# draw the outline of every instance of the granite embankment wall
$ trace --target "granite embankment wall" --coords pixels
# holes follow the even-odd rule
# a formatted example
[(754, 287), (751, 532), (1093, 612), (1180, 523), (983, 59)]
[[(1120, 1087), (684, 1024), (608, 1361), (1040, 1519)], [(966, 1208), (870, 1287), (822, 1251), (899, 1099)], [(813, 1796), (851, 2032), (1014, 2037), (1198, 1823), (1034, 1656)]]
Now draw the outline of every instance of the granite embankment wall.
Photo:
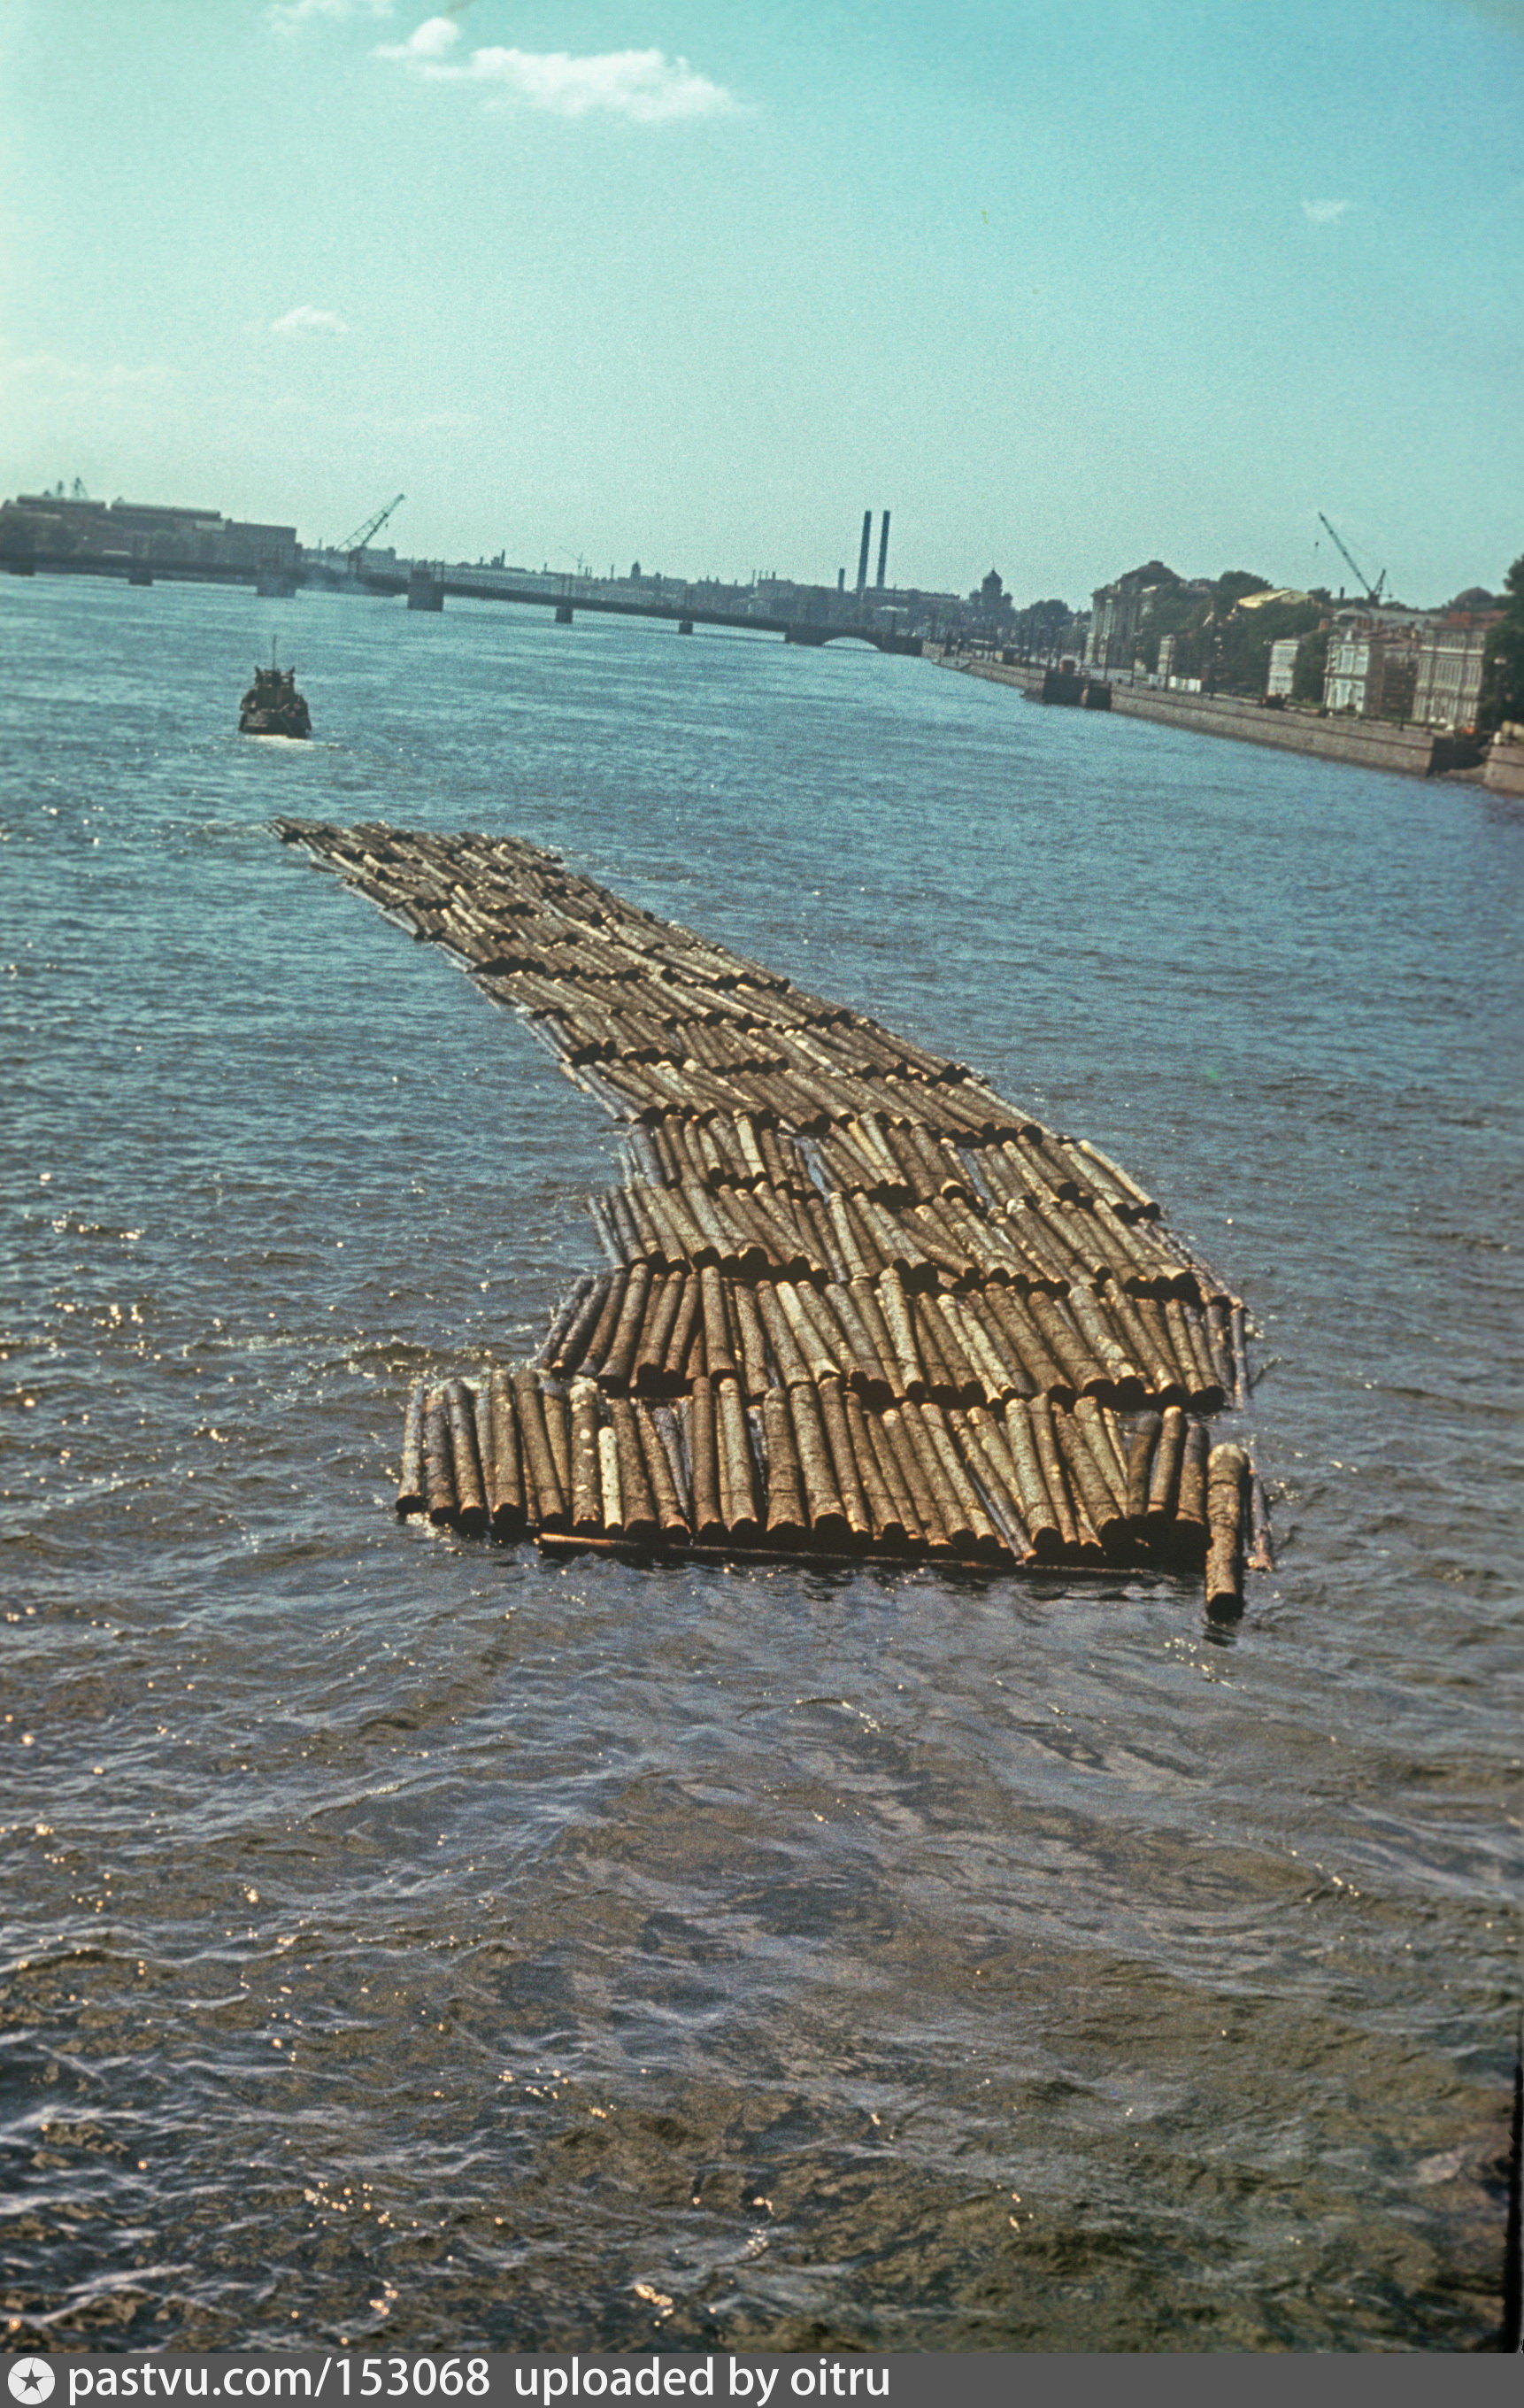
[[(1345, 719), (1327, 719), (1301, 710), (1275, 710), (1239, 697), (1171, 694), (1115, 684), (1111, 715), (1146, 719), (1191, 731), (1230, 738), (1405, 775), (1426, 776), (1475, 763), (1480, 753), (1430, 729)], [(942, 655), (943, 665), (1030, 693), (1041, 688), (1043, 669)]]

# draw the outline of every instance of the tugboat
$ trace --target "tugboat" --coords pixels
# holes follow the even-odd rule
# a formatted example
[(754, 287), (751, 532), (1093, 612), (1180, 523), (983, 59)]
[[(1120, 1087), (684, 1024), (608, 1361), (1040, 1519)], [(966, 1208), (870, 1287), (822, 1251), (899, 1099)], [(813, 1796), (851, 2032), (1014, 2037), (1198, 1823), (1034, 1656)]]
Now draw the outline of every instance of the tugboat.
[(270, 666), (255, 666), (253, 684), (241, 700), (239, 723), (239, 733), (305, 738), (311, 734), (311, 720), (306, 698), (296, 690), (293, 667), (283, 671), (276, 665), (273, 647)]

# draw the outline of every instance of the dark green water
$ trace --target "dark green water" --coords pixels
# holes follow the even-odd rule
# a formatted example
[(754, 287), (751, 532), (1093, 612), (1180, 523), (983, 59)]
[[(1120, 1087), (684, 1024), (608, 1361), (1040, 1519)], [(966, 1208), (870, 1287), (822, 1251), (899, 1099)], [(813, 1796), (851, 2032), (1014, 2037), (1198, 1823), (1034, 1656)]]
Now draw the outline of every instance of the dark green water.
[[(481, 609), (407, 618), (397, 606), (43, 580), (0, 583), (6, 1105), (5, 1570), (0, 2305), (26, 2341), (218, 2347), (278, 2342), (1145, 2351), (1472, 2350), (1497, 2329), (1504, 2228), (1498, 2179), (1518, 1995), (1521, 1744), (1513, 1372), (1517, 1354), (1520, 807), (1147, 726), (1055, 711), (911, 661)], [(1264, 1333), (1252, 1428), (1284, 1554), (1236, 1630), (1209, 1630), (1191, 1586), (546, 1563), (393, 1526), (384, 1478), (415, 1373), (527, 1350), (593, 1244), (581, 1196), (610, 1174), (610, 1131), (506, 1014), (264, 832), (273, 813), (522, 832), (630, 895), (977, 1064), (1007, 1094), (1117, 1153), (1246, 1295)], [(238, 739), (235, 700), (276, 628), (314, 708), (310, 747)]]

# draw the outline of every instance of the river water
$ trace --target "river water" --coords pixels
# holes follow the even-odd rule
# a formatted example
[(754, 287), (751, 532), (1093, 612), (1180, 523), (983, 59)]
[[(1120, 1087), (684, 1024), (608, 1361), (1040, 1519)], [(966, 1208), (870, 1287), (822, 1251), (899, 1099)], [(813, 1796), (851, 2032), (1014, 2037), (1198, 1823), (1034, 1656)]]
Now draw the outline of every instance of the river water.
[[(1503, 2251), (1502, 2172), (1518, 1998), (1521, 1716), (1509, 1409), (1517, 1336), (1519, 805), (1025, 701), (919, 662), (482, 607), (407, 617), (397, 604), (42, 579), (0, 583), (7, 1178), (3, 2031), (1, 2302), (14, 2340), (109, 2347), (315, 2344), (1078, 2351), (1470, 2351), (1497, 2331)], [(1283, 1550), (1235, 1628), (1207, 1627), (1195, 1584), (544, 1561), (392, 1522), (386, 1477), (415, 1375), (528, 1351), (594, 1244), (582, 1197), (613, 1173), (610, 1128), (508, 1014), (266, 832), (273, 813), (520, 832), (629, 895), (977, 1066), (1007, 1095), (1117, 1154), (1247, 1297), (1262, 1333), (1251, 1431)], [(238, 738), (235, 700), (276, 633), (313, 707), (310, 746)]]

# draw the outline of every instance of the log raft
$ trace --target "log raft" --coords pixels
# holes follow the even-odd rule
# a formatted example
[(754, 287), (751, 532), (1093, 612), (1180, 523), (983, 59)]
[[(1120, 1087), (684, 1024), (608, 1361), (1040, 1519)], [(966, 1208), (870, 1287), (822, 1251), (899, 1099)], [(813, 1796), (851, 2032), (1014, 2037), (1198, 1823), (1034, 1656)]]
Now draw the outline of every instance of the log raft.
[(491, 999), (514, 1009), (623, 1129), (626, 1178), (589, 1202), (607, 1267), (576, 1283), (532, 1364), (414, 1385), (407, 1406), (396, 1509), (465, 1532), (621, 1552), (869, 1556), (1033, 1570), (1204, 1572), (1212, 1612), (1241, 1609), (1245, 1570), (1273, 1562), (1264, 1491), (1242, 1446), (1211, 1444), (1210, 1417), (1249, 1398), (1246, 1307), (1168, 1224), (1160, 1203), (1106, 1154), (999, 1096), (971, 1069), (620, 897), (520, 839), (279, 820), (276, 832), (332, 868), (420, 940), (444, 946)]

